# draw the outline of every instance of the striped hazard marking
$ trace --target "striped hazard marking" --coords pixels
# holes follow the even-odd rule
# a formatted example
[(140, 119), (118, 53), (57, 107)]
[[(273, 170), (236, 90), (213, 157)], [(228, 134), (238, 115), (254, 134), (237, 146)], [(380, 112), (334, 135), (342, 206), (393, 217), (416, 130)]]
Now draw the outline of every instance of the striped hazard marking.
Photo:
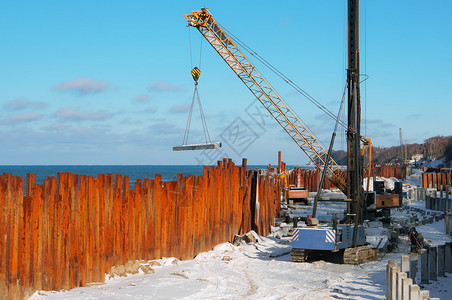
[(334, 243), (335, 241), (335, 231), (333, 230), (327, 230), (326, 233), (325, 238), (325, 242)]
[(192, 69), (191, 73), (194, 80), (197, 81), (199, 79), (201, 72), (197, 67), (196, 67)]
[(299, 229), (295, 229), (293, 233), (293, 236), (292, 240), (297, 240), (299, 239), (299, 235), (300, 231)]

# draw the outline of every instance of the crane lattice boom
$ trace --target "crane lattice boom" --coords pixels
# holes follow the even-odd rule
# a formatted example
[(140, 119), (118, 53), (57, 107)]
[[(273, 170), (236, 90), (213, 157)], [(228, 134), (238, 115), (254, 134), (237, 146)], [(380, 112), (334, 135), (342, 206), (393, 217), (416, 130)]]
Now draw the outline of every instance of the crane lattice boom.
[(321, 170), (325, 165), (327, 168), (327, 176), (332, 183), (346, 193), (346, 175), (332, 158), (327, 162), (327, 152), (296, 115), (249, 61), (214, 19), (206, 7), (201, 9), (185, 16), (188, 21), (188, 26), (196, 27), (218, 53), (242, 81), (275, 119), (291, 137), (317, 167)]

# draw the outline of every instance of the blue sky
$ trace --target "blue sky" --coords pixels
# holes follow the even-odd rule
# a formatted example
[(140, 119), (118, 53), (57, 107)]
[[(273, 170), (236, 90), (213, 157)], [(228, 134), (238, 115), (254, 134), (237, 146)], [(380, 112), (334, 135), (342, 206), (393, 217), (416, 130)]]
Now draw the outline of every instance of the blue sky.
[[(239, 163), (244, 156), (252, 164), (276, 163), (278, 150), (282, 150), (284, 160), (292, 164), (304, 164), (309, 160), (273, 120), (253, 118), (252, 111), (259, 108), (251, 93), (195, 29), (188, 29), (183, 15), (207, 5), (215, 19), (333, 112), (337, 113), (344, 83), (345, 11), (344, 1), (172, 1), (4, 1), (0, 5), (0, 164), (208, 164), (225, 155)], [(431, 136), (451, 134), (452, 30), (452, 1), (361, 1), (361, 73), (368, 73), (367, 90), (362, 84), (363, 132), (378, 146), (390, 146), (399, 144), (399, 127), (408, 143), (418, 143)], [(211, 137), (225, 146), (217, 152), (172, 152), (172, 146), (181, 144), (194, 87), (190, 72), (192, 66), (198, 66), (202, 43), (199, 91)], [(328, 144), (335, 123), (308, 101), (256, 62), (257, 68), (316, 135), (324, 146)], [(203, 142), (201, 119), (194, 113), (190, 143)], [(343, 134), (339, 133), (335, 149), (345, 149)], [(231, 134), (235, 129), (245, 134), (241, 140)], [(190, 61), (189, 34), (192, 41), (193, 65)]]

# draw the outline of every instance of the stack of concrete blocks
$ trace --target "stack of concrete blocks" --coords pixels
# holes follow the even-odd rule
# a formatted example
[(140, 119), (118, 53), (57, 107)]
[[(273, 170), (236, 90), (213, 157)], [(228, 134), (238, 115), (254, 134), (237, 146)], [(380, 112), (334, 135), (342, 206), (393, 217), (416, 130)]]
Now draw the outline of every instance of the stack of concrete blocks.
[(425, 290), (421, 290), (419, 285), (416, 285), (413, 281), (413, 279), (408, 277), (408, 273), (410, 269), (410, 257), (406, 255), (402, 255), (401, 260), (401, 266), (399, 267), (396, 260), (389, 260), (387, 267), (387, 296), (386, 294), (388, 300), (410, 300), (433, 299), (440, 299), (438, 298), (429, 298), (429, 291)]
[(425, 201), (426, 194), (426, 190), (428, 189), (424, 188), (417, 188), (416, 190), (416, 194), (415, 199), (419, 201)]
[[(425, 200), (425, 208), (427, 209), (445, 212), (452, 208), (452, 197), (450, 196), (451, 188), (448, 184), (444, 190), (442, 186), (440, 188), (440, 193), (439, 198), (435, 189), (423, 189), (427, 192), (420, 191), (421, 196), (419, 196)], [(422, 190), (421, 188), (417, 190)]]
[(437, 281), (437, 277), (444, 277), (447, 275), (444, 273), (452, 273), (452, 242), (448, 242), (448, 243), (434, 247), (430, 247), (427, 249), (420, 249), (421, 263), (421, 284), (428, 284), (432, 281)]

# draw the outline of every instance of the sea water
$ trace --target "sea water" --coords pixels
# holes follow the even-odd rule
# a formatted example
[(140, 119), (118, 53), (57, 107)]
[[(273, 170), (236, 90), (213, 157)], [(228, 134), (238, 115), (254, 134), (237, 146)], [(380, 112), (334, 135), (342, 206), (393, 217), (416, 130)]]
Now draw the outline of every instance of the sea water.
[[(24, 178), (24, 185), (26, 182), (26, 177), (27, 173), (32, 173), (36, 174), (36, 184), (43, 184), (44, 180), (49, 176), (56, 177), (58, 172), (68, 172), (79, 175), (96, 176), (99, 174), (112, 174), (129, 175), (129, 180), (130, 188), (133, 188), (136, 180), (145, 178), (154, 179), (156, 174), (160, 174), (163, 181), (171, 181), (176, 180), (178, 174), (185, 176), (192, 175), (199, 176), (203, 175), (203, 166), (199, 165), (4, 165), (0, 167), (0, 174), (5, 173), (12, 173), (13, 176), (20, 176)], [(246, 168), (267, 168), (267, 165), (250, 165)], [(288, 169), (292, 166), (287, 166)]]

